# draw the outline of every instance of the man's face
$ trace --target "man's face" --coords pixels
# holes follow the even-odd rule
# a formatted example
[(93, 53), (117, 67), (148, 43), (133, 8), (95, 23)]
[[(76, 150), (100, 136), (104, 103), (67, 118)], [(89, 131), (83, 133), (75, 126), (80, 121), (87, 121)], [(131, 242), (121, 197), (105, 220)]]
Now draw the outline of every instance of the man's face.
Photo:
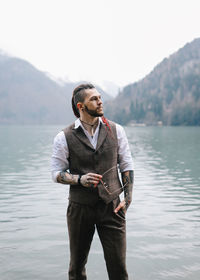
[(94, 117), (104, 116), (103, 115), (103, 104), (101, 98), (101, 96), (98, 91), (94, 88), (92, 89), (86, 89), (85, 91), (86, 95), (85, 99), (83, 103), (84, 107), (84, 111), (88, 113), (90, 115)]

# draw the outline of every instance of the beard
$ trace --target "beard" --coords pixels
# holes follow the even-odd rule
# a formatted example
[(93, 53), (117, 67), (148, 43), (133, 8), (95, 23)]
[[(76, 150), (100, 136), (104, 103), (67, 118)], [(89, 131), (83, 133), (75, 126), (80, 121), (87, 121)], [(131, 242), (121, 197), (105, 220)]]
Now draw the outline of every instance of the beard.
[(85, 105), (85, 111), (91, 116), (95, 117), (99, 117), (103, 116), (103, 113), (98, 113), (98, 111), (97, 110), (99, 109), (94, 110), (87, 109), (89, 108)]

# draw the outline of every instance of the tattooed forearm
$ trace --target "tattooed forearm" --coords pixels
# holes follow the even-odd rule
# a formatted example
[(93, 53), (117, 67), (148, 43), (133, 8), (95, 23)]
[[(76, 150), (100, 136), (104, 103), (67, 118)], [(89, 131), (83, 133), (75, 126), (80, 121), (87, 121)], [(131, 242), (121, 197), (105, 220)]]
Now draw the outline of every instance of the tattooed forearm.
[(78, 175), (74, 175), (67, 172), (63, 172), (65, 171), (61, 172), (60, 172), (59, 176), (58, 174), (57, 180), (59, 183), (66, 184), (74, 185), (78, 183), (78, 177), (79, 177)]
[(128, 171), (126, 171), (122, 173), (122, 179), (124, 187), (124, 194), (125, 204), (126, 210), (127, 210), (132, 200), (132, 192), (134, 180), (134, 171), (132, 170)]

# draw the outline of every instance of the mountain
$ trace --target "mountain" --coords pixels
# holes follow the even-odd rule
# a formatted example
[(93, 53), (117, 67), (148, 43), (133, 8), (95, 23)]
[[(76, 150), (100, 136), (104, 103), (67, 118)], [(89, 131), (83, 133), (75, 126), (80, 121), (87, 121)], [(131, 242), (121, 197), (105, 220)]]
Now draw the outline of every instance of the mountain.
[[(3, 124), (67, 124), (73, 121), (74, 118), (71, 107), (71, 97), (73, 89), (80, 83), (58, 83), (49, 77), (43, 72), (40, 71), (28, 62), (18, 58), (8, 56), (0, 52), (0, 123)], [(107, 100), (111, 97), (100, 88), (97, 85), (97, 89), (101, 92), (103, 100)]]
[(154, 68), (152, 72), (143, 79), (127, 86), (122, 90), (114, 100), (106, 102), (105, 111), (106, 116), (122, 124), (135, 123), (144, 123), (150, 125), (161, 123), (165, 125), (200, 125), (200, 38), (186, 44), (186, 45), (168, 58), (166, 58)]

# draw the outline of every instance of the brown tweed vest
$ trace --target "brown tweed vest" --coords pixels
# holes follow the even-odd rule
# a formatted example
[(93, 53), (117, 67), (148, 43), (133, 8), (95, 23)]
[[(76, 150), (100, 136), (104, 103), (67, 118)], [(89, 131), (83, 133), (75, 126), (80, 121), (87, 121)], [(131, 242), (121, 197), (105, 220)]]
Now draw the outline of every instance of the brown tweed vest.
[(69, 198), (70, 200), (78, 203), (91, 205), (95, 205), (100, 198), (106, 203), (108, 203), (117, 198), (122, 191), (122, 186), (119, 179), (117, 166), (118, 162), (118, 143), (116, 131), (116, 126), (113, 122), (109, 121), (109, 124), (111, 128), (111, 132), (105, 124), (100, 123), (99, 135), (96, 149), (92, 146), (89, 140), (80, 126), (76, 129), (75, 129), (73, 124), (63, 130), (66, 138), (69, 150), (69, 170), (71, 174), (80, 174), (82, 175), (90, 172), (99, 174), (103, 175), (102, 181), (106, 183), (107, 187), (106, 187), (100, 182), (96, 188), (92, 187), (88, 188), (80, 185), (71, 185), (70, 188)]

